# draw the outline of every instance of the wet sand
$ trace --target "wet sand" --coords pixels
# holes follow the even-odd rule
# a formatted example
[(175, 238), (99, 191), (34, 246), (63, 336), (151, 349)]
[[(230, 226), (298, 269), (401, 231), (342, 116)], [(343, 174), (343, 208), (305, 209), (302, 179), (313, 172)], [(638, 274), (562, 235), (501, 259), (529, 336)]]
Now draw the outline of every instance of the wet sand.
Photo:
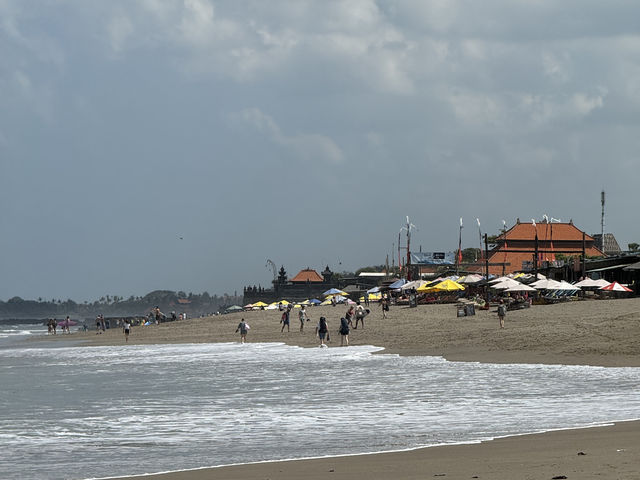
[[(640, 299), (578, 301), (507, 312), (506, 329), (499, 329), (496, 311), (477, 311), (475, 316), (457, 317), (454, 305), (432, 305), (413, 308), (392, 306), (387, 319), (383, 319), (380, 308), (373, 303), (364, 329), (353, 330), (350, 336), (351, 344), (384, 346), (385, 352), (406, 355), (438, 355), (449, 360), (500, 363), (550, 363), (640, 367)], [(613, 426), (554, 432), (501, 439), (479, 444), (427, 448), (404, 452), (257, 464), (189, 471), (135, 478), (172, 480), (185, 479), (273, 479), (321, 478), (347, 479), (366, 478), (371, 480), (392, 478), (413, 479), (435, 478), (464, 479), (551, 479), (555, 477), (582, 479), (640, 479), (640, 422), (624, 422)], [(339, 345), (338, 324), (346, 306), (309, 308), (311, 320), (300, 334), (296, 309), (291, 314), (291, 332), (280, 333), (279, 311), (257, 311), (134, 328), (129, 344), (164, 343), (231, 342), (240, 340), (234, 330), (242, 317), (252, 326), (247, 339), (251, 342), (279, 342), (306, 347), (316, 347), (319, 343), (313, 332), (319, 316), (324, 315), (328, 320), (332, 338), (331, 347)], [(121, 330), (111, 330), (100, 335), (90, 332), (64, 336), (65, 340), (78, 340), (90, 345), (125, 344)]]

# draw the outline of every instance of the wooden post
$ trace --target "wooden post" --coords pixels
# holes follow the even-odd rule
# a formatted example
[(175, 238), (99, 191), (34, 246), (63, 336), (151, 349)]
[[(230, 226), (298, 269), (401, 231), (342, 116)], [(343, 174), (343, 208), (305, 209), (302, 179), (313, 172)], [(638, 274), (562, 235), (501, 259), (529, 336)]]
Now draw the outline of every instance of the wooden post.
[(581, 276), (584, 278), (586, 274), (586, 245), (585, 232), (582, 232), (582, 248), (581, 269)]
[[(486, 280), (488, 283), (489, 277), (489, 267), (488, 244), (488, 234), (485, 233), (484, 237), (485, 249), (485, 264)], [(489, 283), (485, 284), (485, 294), (487, 305), (488, 307), (489, 303), (489, 288), (488, 284)]]

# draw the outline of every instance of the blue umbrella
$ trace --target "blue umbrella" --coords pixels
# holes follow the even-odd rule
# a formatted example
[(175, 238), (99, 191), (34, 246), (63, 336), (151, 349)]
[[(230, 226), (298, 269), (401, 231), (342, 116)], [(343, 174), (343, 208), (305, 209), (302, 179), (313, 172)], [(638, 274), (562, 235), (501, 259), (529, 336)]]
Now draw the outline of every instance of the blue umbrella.
[(368, 290), (367, 289), (367, 293), (379, 293), (380, 291), (380, 287), (377, 286), (372, 288)]
[(331, 288), (323, 293), (323, 296), (334, 295), (339, 294), (343, 294), (343, 292), (342, 291), (335, 288)]
[(406, 283), (407, 283), (405, 279), (400, 279), (394, 282), (390, 285), (389, 286), (390, 289), (397, 289), (401, 287)]
[(323, 303), (319, 300), (314, 298), (314, 299), (309, 300), (309, 303), (314, 304), (318, 304)]

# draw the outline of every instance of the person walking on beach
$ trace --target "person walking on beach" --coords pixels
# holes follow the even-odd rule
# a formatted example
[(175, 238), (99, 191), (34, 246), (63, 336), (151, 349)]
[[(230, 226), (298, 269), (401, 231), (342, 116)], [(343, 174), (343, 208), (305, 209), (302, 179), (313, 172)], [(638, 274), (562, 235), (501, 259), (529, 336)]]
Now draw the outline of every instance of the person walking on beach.
[(365, 317), (367, 313), (364, 308), (360, 303), (361, 302), (357, 302), (357, 305), (355, 311), (355, 316), (356, 322), (354, 328), (355, 329), (359, 328), (358, 327), (358, 323), (360, 322), (362, 323), (362, 327), (364, 330), (364, 317)]
[(128, 343), (129, 333), (130, 335), (131, 324), (130, 320), (126, 319), (124, 319), (123, 322), (123, 330), (125, 337), (125, 342)]
[(250, 328), (249, 324), (245, 322), (244, 318), (242, 318), (235, 332), (236, 333), (240, 332), (241, 339), (241, 343), (244, 344), (246, 340), (247, 333)]
[(299, 315), (300, 327), (300, 332), (303, 333), (304, 325), (305, 321), (309, 321), (304, 305), (302, 305), (298, 315)]
[(352, 321), (355, 313), (353, 305), (351, 305), (345, 315), (345, 317), (349, 326), (352, 327), (353, 327), (353, 323)]
[(289, 310), (285, 309), (282, 314), (281, 319), (282, 326), (281, 331), (282, 334), (286, 325), (287, 329), (288, 333), (290, 330), (290, 317)]
[(342, 317), (340, 321), (341, 323), (340, 322), (339, 332), (341, 336), (341, 346), (345, 346), (344, 345), (348, 346), (349, 345), (349, 341), (348, 337), (350, 329), (349, 324), (346, 318)]
[(380, 303), (381, 306), (383, 319), (387, 319), (386, 312), (389, 311), (388, 298), (385, 296), (381, 298)]
[(321, 316), (318, 323), (316, 327), (316, 333), (318, 336), (320, 340), (320, 347), (326, 347), (325, 340), (325, 339), (328, 335), (328, 325), (325, 317)]
[(498, 316), (500, 325), (500, 328), (504, 328), (504, 321), (506, 314), (506, 306), (503, 301), (504, 300), (500, 299), (497, 311)]

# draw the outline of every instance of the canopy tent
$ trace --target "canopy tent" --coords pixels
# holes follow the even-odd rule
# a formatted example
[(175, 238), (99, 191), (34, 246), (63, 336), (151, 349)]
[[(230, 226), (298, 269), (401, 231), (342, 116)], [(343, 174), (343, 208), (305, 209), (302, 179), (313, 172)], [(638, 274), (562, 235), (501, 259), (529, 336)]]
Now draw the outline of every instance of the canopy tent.
[(614, 281), (608, 285), (600, 288), (600, 290), (605, 291), (627, 292), (632, 292), (632, 290), (618, 283), (619, 282)]
[(372, 294), (372, 293), (376, 293), (380, 292), (380, 287), (377, 286), (372, 288), (368, 290), (367, 289), (367, 293)]

